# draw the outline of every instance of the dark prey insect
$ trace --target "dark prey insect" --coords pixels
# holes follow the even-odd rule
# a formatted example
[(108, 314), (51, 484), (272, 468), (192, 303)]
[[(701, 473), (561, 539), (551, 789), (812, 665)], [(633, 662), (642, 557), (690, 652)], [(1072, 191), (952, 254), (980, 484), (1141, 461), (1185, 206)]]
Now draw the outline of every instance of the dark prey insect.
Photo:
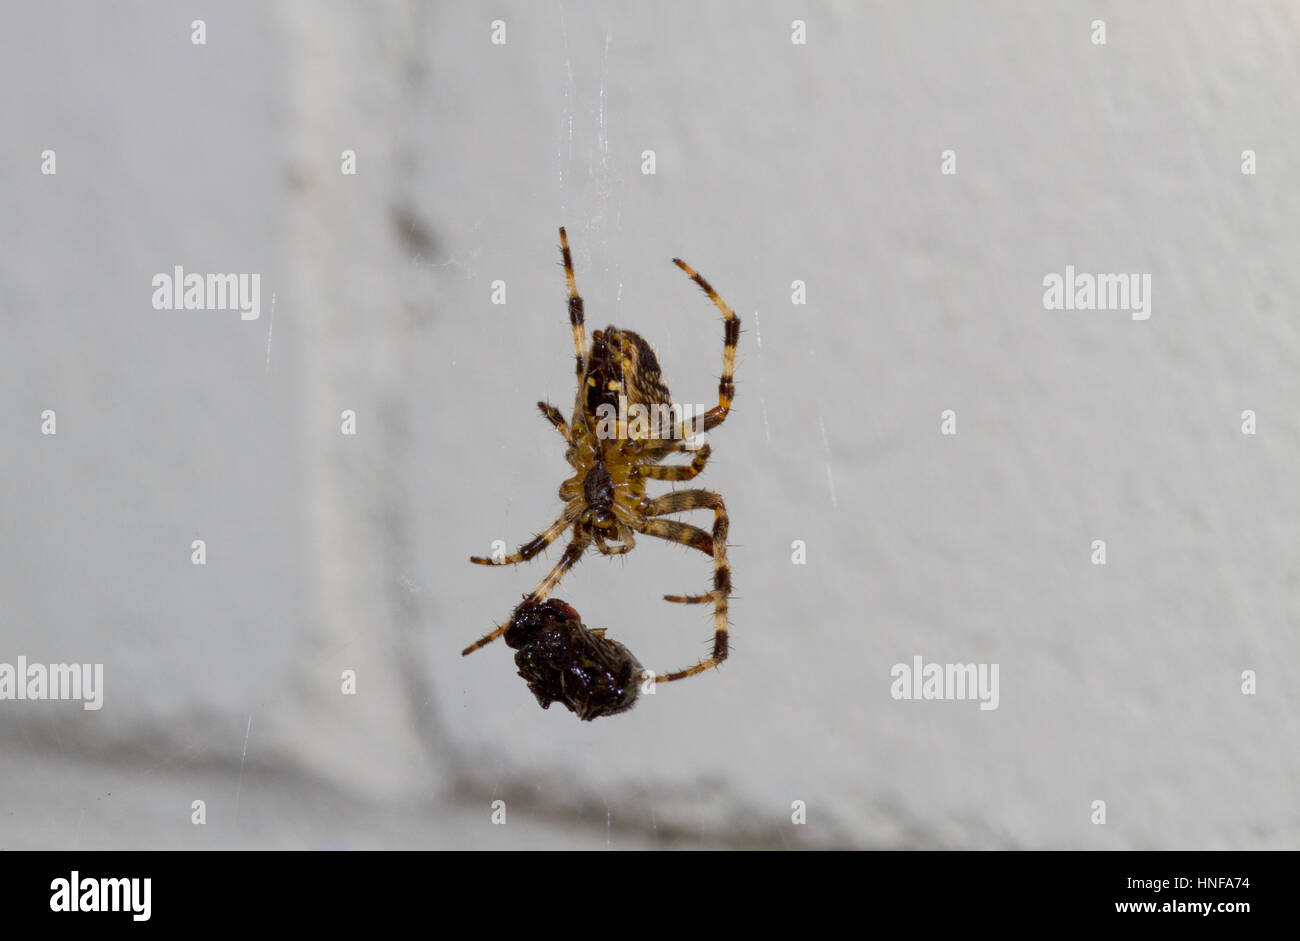
[(553, 702), (559, 702), (583, 720), (616, 714), (631, 708), (637, 696), (643, 668), (625, 646), (605, 637), (605, 629), (586, 629), (577, 611), (560, 600), (552, 598), (541, 602), (525, 599), (515, 610), (504, 634), (505, 643), (516, 651), (514, 663), (544, 710)]
[[(567, 443), (566, 459), (575, 471), (558, 489), (565, 506), (558, 519), (514, 554), (498, 559), (471, 557), (472, 562), (483, 565), (512, 565), (531, 559), (571, 528), (573, 534), (559, 561), (525, 600), (542, 602), (593, 543), (603, 555), (627, 554), (634, 546), (637, 533), (693, 547), (713, 558), (713, 589), (701, 595), (665, 595), (666, 600), (685, 604), (714, 603), (714, 637), (712, 654), (692, 666), (656, 678), (657, 682), (669, 682), (694, 675), (722, 662), (728, 654), (728, 602), (732, 587), (726, 552), (729, 521), (722, 496), (712, 491), (691, 488), (652, 497), (646, 495), (646, 480), (690, 481), (703, 471), (711, 452), (708, 444), (699, 445), (686, 433), (711, 430), (724, 422), (733, 402), (735, 356), (741, 321), (704, 278), (679, 259), (672, 259), (704, 292), (724, 316), (723, 363), (716, 406), (706, 411), (694, 428), (674, 411), (654, 350), (639, 334), (611, 326), (594, 332), (589, 350), (586, 342), (583, 298), (578, 294), (566, 232), (559, 229), (576, 362), (577, 391), (572, 419), (567, 424), (557, 407), (540, 401), (538, 407)], [(612, 411), (630, 415), (635, 406), (655, 414), (674, 414), (670, 429), (638, 430), (635, 422), (617, 421), (615, 434), (601, 419)], [(692, 510), (713, 512), (712, 532), (664, 516)], [(510, 625), (504, 624), (463, 650), (467, 655), (501, 636)], [(694, 454), (689, 464), (665, 465), (661, 462), (674, 454)]]

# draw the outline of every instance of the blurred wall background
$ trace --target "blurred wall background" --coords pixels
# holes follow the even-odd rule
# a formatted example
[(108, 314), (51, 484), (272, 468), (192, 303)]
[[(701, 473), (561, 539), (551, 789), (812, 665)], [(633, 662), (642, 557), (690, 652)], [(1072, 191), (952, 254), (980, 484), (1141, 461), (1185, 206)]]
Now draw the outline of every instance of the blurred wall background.
[[(3, 340), (0, 344), (0, 661), (103, 663), (105, 704), (0, 701), (0, 848), (427, 847), (1296, 848), (1296, 625), (1300, 617), (1296, 273), (1298, 8), (1285, 2), (1220, 4), (468, 3), (81, 4), (7, 3), (0, 47)], [(714, 402), (723, 334), (716, 311), (669, 261), (680, 255), (708, 278), (743, 318), (736, 405), (697, 484), (723, 493), (731, 516), (733, 655), (719, 671), (661, 688), (629, 714), (589, 723), (536, 706), (501, 642), (462, 659), (460, 649), (504, 618), (560, 554), (509, 570), (471, 567), (467, 556), (524, 543), (558, 514), (564, 449), (533, 403), (572, 408), (572, 358), (557, 235), (567, 225), (590, 330), (613, 322), (650, 338), (679, 401)], [(661, 673), (695, 662), (710, 643), (711, 611), (659, 600), (708, 588), (712, 565), (683, 548), (644, 539), (624, 558), (587, 557), (556, 592)], [(1120, 311), (1043, 309), (1043, 278), (1066, 268), (1151, 275), (1150, 319)], [(155, 310), (151, 279), (176, 267), (260, 275), (260, 317), (229, 310)], [(999, 664), (999, 707), (893, 699), (892, 667), (924, 662)]]

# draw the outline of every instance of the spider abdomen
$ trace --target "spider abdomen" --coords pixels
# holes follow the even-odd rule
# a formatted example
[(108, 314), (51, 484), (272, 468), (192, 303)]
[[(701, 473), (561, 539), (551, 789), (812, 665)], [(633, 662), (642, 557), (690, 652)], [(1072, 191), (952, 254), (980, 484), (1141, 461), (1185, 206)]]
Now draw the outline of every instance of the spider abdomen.
[(621, 395), (625, 409), (635, 405), (646, 408), (671, 405), (671, 393), (664, 382), (656, 353), (648, 342), (634, 332), (617, 328), (611, 325), (603, 331), (595, 331), (588, 356), (580, 406), (593, 420), (599, 417), (602, 405), (619, 413)]

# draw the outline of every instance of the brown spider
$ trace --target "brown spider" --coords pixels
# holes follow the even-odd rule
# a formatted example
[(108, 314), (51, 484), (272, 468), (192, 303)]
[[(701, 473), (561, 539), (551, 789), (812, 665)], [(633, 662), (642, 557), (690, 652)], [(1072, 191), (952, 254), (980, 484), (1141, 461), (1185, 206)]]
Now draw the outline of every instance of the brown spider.
[[(577, 392), (572, 421), (567, 424), (557, 408), (543, 401), (537, 406), (568, 443), (566, 459), (576, 472), (558, 488), (565, 507), (559, 518), (515, 553), (500, 560), (472, 556), (471, 562), (484, 565), (513, 565), (533, 558), (571, 527), (574, 533), (560, 560), (524, 602), (542, 602), (593, 543), (603, 555), (617, 555), (633, 549), (635, 532), (694, 547), (714, 558), (713, 589), (706, 594), (690, 596), (665, 595), (666, 600), (685, 604), (714, 602), (714, 642), (712, 655), (685, 669), (655, 678), (660, 683), (689, 677), (720, 663), (728, 654), (728, 601), (732, 587), (726, 555), (728, 519), (722, 496), (704, 489), (685, 489), (650, 498), (645, 492), (645, 480), (690, 481), (704, 469), (711, 450), (705, 443), (696, 450), (687, 435), (685, 421), (674, 421), (669, 434), (636, 432), (635, 423), (616, 422), (617, 434), (609, 434), (601, 419), (613, 411), (621, 416), (632, 413), (633, 405), (663, 416), (672, 405), (654, 350), (638, 334), (611, 326), (593, 334), (590, 350), (586, 344), (583, 298), (578, 294), (566, 232), (559, 229), (576, 360)], [(717, 405), (704, 413), (696, 429), (707, 431), (723, 423), (733, 402), (735, 353), (740, 331), (740, 319), (700, 275), (678, 258), (672, 261), (695, 281), (725, 317), (723, 364)], [(714, 511), (712, 534), (696, 526), (659, 517), (696, 509)], [(509, 626), (509, 621), (463, 650), (465, 656), (501, 636)], [(660, 466), (669, 455), (693, 451), (691, 464)]]

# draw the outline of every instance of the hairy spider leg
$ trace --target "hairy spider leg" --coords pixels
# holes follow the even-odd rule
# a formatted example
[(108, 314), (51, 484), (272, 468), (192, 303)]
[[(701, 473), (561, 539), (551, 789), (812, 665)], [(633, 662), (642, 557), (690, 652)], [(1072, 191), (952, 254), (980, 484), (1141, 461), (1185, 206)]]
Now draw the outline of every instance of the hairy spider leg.
[[(703, 471), (711, 454), (710, 445), (704, 444), (696, 451), (693, 459), (689, 465), (664, 465), (650, 464), (638, 465), (635, 469), (636, 476), (643, 478), (678, 482), (691, 480)], [(660, 445), (656, 440), (655, 446), (642, 453), (655, 454), (660, 451), (671, 453), (678, 452), (691, 452), (682, 441), (673, 442), (665, 441)], [(660, 456), (654, 460), (662, 460)]]
[(529, 560), (537, 555), (553, 542), (571, 525), (571, 521), (566, 517), (561, 517), (551, 524), (547, 529), (519, 548), (517, 552), (502, 559), (500, 561), (490, 558), (471, 556), (470, 561), (476, 564), (485, 565), (513, 565)]
[(560, 227), (559, 232), (561, 241), (562, 257), (569, 298), (569, 312), (575, 349), (576, 367), (576, 374), (580, 387), (584, 376), (586, 347), (584, 303), (576, 288), (576, 281), (565, 227)]
[[(740, 333), (740, 319), (702, 276), (680, 259), (674, 257), (673, 262), (699, 286), (724, 316), (724, 337), (723, 368), (719, 383), (719, 398), (718, 405), (706, 412), (703, 421), (703, 426), (706, 431), (718, 426), (726, 419), (734, 399), (735, 389), (734, 383), (735, 355)], [(675, 431), (674, 437), (685, 437), (684, 429), (679, 426)]]
[[(581, 557), (590, 543), (590, 537), (579, 531), (574, 537), (565, 550), (560, 560), (532, 592), (524, 596), (525, 601), (538, 602), (545, 600), (564, 575)], [(476, 641), (462, 651), (462, 656), (468, 655), (498, 638), (507, 630), (510, 624), (509, 620), (493, 631)]]
[(728, 602), (732, 586), (726, 551), (729, 522), (724, 502), (720, 494), (700, 489), (688, 489), (666, 494), (647, 501), (643, 510), (647, 518), (698, 509), (712, 509), (715, 517), (711, 536), (696, 527), (680, 523), (649, 533), (651, 522), (669, 523), (674, 521), (647, 521), (645, 532), (706, 551), (704, 539), (709, 539), (714, 563), (714, 583), (712, 592), (697, 596), (665, 596), (666, 600), (682, 603), (702, 603), (712, 600), (714, 604), (714, 645), (712, 655), (689, 668), (656, 678), (656, 682), (668, 682), (692, 676), (716, 665), (726, 659), (728, 652)]
[(543, 401), (536, 403), (542, 414), (560, 433), (568, 444), (573, 445), (572, 433), (562, 414), (555, 406)]

